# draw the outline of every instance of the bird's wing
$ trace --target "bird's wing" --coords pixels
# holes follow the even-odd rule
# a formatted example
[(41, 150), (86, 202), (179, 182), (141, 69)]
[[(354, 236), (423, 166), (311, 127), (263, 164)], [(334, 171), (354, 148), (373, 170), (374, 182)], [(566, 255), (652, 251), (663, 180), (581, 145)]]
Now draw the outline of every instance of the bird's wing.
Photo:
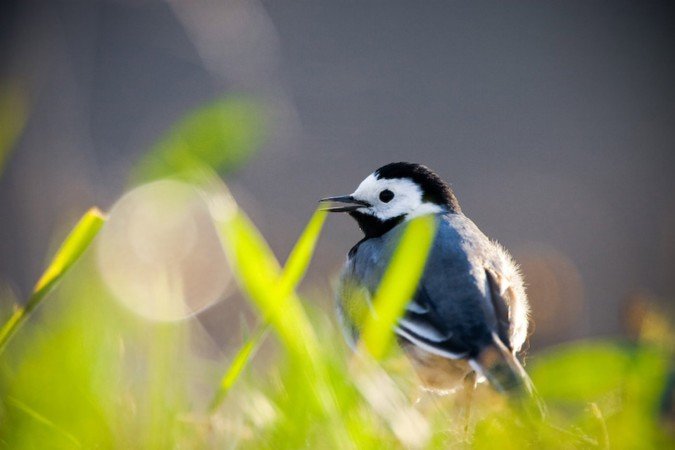
[[(495, 334), (507, 349), (511, 350), (510, 336), (511, 330), (510, 307), (513, 303), (515, 292), (498, 272), (492, 269), (485, 269), (485, 278), (486, 286), (485, 293), (459, 288), (448, 285), (446, 289), (439, 289), (438, 286), (430, 287), (428, 280), (423, 279), (417, 293), (407, 306), (403, 316), (399, 321), (396, 332), (403, 337), (433, 353), (452, 358), (461, 358), (480, 351), (481, 345), (490, 343)], [(429, 292), (436, 292), (436, 297), (431, 296)]]
[[(480, 352), (482, 345), (488, 345), (495, 334), (508, 350), (512, 350), (510, 339), (511, 330), (510, 307), (514, 301), (515, 291), (498, 272), (492, 269), (485, 269), (486, 288), (484, 294), (477, 290), (473, 291), (456, 287), (454, 293), (452, 285), (442, 291), (438, 286), (429, 288), (427, 280), (423, 279), (417, 293), (407, 306), (403, 316), (399, 321), (396, 332), (403, 337), (432, 353), (452, 358), (460, 358)], [(436, 298), (429, 294), (436, 291)]]
[(432, 353), (453, 359), (457, 359), (467, 356), (471, 349), (471, 345), (444, 320), (442, 313), (428, 293), (424, 285), (422, 283), (415, 297), (407, 306), (403, 316), (399, 320), (395, 331), (399, 335), (416, 345)]
[(424, 274), (418, 286), (416, 293), (409, 303), (397, 326), (396, 332), (404, 338), (432, 353), (454, 359), (470, 356), (478, 351), (483, 343), (491, 340), (491, 332), (488, 326), (483, 309), (484, 286), (476, 280), (474, 268), (479, 261), (472, 255), (477, 253), (466, 249), (467, 233), (463, 223), (455, 224), (443, 219), (439, 226), (432, 250), (428, 257)]
[(510, 308), (515, 302), (515, 293), (514, 288), (507, 283), (501, 274), (492, 269), (486, 269), (487, 290), (486, 288), (487, 297), (486, 314), (496, 334), (508, 350), (512, 351), (512, 346), (510, 341), (511, 331)]

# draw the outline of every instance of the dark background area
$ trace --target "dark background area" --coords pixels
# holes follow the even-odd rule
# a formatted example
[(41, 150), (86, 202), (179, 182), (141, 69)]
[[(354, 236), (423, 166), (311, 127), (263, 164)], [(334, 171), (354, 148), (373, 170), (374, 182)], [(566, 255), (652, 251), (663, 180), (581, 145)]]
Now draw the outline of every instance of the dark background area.
[[(55, 235), (62, 234), (91, 203), (106, 209), (125, 191), (129, 169), (157, 138), (189, 110), (223, 94), (245, 92), (260, 98), (268, 105), (273, 127), (266, 144), (252, 162), (227, 180), (238, 199), (282, 258), (286, 255), (320, 197), (350, 193), (366, 175), (387, 162), (402, 160), (425, 163), (452, 183), (466, 214), (484, 231), (510, 249), (523, 266), (538, 326), (535, 345), (620, 332), (620, 310), (628, 298), (648, 297), (669, 310), (675, 290), (675, 12), (668, 2), (569, 1), (551, 2), (436, 2), (238, 1), (208, 2), (21, 0), (0, 5), (0, 82), (16, 82), (28, 93), (29, 120), (0, 177), (0, 280), (25, 296), (41, 270)], [(307, 282), (326, 294), (347, 250), (360, 238), (356, 226), (346, 217), (330, 218)], [(218, 316), (232, 313), (219, 304), (210, 319), (214, 327)]]

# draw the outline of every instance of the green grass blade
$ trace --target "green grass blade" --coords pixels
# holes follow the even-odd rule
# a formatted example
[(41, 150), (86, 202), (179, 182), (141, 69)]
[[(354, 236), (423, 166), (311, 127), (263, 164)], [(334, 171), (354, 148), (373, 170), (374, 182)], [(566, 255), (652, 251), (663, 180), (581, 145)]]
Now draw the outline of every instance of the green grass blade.
[(90, 208), (83, 216), (66, 238), (56, 253), (48, 267), (35, 285), (31, 299), (44, 296), (50, 289), (67, 271), (80, 257), (84, 251), (88, 248), (95, 236), (97, 235), (105, 221), (104, 215), (96, 208)]
[(327, 216), (327, 212), (322, 210), (317, 210), (313, 215), (290, 253), (285, 265), (279, 284), (279, 289), (282, 295), (289, 293), (295, 289), (304, 276), (311, 260), (319, 237)]
[(212, 205), (212, 213), (225, 250), (236, 279), (243, 291), (261, 313), (262, 317), (267, 319), (286, 350), (291, 360), (310, 388), (312, 403), (318, 407), (323, 414), (335, 417), (337, 410), (334, 394), (328, 378), (324, 357), (321, 353), (316, 333), (298, 297), (294, 291), (282, 296), (278, 290), (281, 273), (278, 262), (257, 229), (242, 211), (232, 211), (225, 215), (216, 200)]
[[(308, 223), (291, 252), (282, 273), (277, 286), (280, 298), (284, 298), (292, 293), (303, 278), (312, 257), (327, 214), (325, 211), (317, 210)], [(216, 410), (247, 365), (266, 336), (269, 322), (265, 320), (258, 328), (256, 332), (244, 343), (235, 356), (222, 379), (218, 390), (210, 406), (210, 412)]]
[(225, 220), (219, 220), (215, 214), (218, 229), (227, 255), (239, 284), (261, 313), (263, 317), (267, 318), (287, 349), (295, 357), (315, 360), (318, 355), (314, 331), (304, 310), (297, 296), (293, 292), (283, 297), (279, 295), (278, 284), (282, 272), (278, 262), (257, 229), (243, 212), (238, 211)]
[(15, 332), (48, 293), (80, 257), (89, 246), (105, 221), (103, 214), (96, 208), (91, 208), (79, 221), (64, 241), (56, 253), (50, 264), (36, 284), (28, 301), (23, 307), (18, 307), (10, 318), (0, 330), (0, 353), (4, 349), (7, 343)]
[(82, 445), (76, 437), (59, 427), (53, 422), (25, 404), (17, 399), (11, 397), (7, 399), (9, 404), (10, 404), (30, 417), (36, 422), (63, 436), (65, 438), (73, 445), (78, 448), (82, 448)]
[(242, 345), (233, 359), (221, 380), (218, 390), (214, 396), (209, 408), (211, 414), (218, 408), (251, 360), (262, 343), (270, 327), (266, 324), (262, 324), (254, 334)]
[[(336, 442), (342, 442), (348, 434), (353, 434), (353, 430), (348, 427), (340, 415), (335, 386), (330, 379), (326, 356), (321, 351), (321, 347), (315, 331), (300, 300), (292, 288), (286, 293), (279, 291), (280, 281), (283, 276), (276, 259), (263, 238), (253, 224), (242, 211), (226, 213), (224, 209), (219, 207), (216, 200), (212, 213), (236, 278), (243, 290), (268, 321), (288, 353), (298, 378), (302, 379), (301, 383), (307, 387), (306, 397), (318, 415), (332, 424), (328, 432)], [(309, 251), (296, 250), (295, 254), (298, 262), (290, 266), (295, 268), (293, 273), (302, 273), (311, 255)], [(318, 213), (304, 241), (308, 243), (315, 242), (316, 236), (312, 238), (313, 233), (319, 234), (322, 213)], [(302, 245), (310, 251), (313, 245)]]
[(384, 275), (373, 301), (373, 313), (368, 316), (362, 335), (362, 344), (374, 358), (380, 359), (386, 355), (392, 340), (392, 332), (406, 305), (413, 296), (423, 272), (428, 254), (435, 235), (436, 223), (433, 216), (423, 216), (410, 221), (402, 236), (401, 240)]

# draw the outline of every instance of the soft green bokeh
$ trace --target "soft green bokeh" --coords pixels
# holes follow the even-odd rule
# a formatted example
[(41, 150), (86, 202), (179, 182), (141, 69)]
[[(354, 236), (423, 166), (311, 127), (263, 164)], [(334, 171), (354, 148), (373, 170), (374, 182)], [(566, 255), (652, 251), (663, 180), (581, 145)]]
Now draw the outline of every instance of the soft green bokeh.
[(137, 183), (168, 177), (181, 177), (189, 179), (194, 171), (199, 171), (205, 166), (224, 174), (232, 173), (251, 158), (261, 146), (267, 134), (267, 123), (263, 104), (246, 95), (224, 97), (195, 109), (180, 120), (143, 156), (134, 169), (132, 175), (132, 182)]
[(590, 341), (567, 345), (538, 357), (530, 369), (533, 379), (542, 395), (552, 407), (568, 412), (569, 416), (580, 425), (592, 426), (593, 421), (587, 407), (590, 403), (595, 403), (602, 414), (613, 448), (657, 448), (666, 443), (667, 439), (660, 416), (660, 406), (672, 356), (667, 350), (650, 344), (640, 345), (609, 341)]
[(13, 80), (0, 80), (0, 175), (2, 175), (5, 166), (27, 122), (29, 113), (29, 104), (27, 91), (21, 84)]

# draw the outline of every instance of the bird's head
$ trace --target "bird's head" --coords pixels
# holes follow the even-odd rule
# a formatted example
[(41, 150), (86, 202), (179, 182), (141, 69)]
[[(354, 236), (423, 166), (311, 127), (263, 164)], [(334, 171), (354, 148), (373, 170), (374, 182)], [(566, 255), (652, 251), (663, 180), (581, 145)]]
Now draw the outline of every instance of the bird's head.
[(425, 166), (413, 163), (399, 162), (383, 166), (365, 178), (351, 195), (325, 198), (320, 201), (342, 204), (325, 209), (332, 212), (347, 212), (356, 219), (367, 238), (382, 235), (401, 222), (421, 215), (448, 212), (458, 213), (461, 211), (458, 201), (449, 185), (436, 174)]

